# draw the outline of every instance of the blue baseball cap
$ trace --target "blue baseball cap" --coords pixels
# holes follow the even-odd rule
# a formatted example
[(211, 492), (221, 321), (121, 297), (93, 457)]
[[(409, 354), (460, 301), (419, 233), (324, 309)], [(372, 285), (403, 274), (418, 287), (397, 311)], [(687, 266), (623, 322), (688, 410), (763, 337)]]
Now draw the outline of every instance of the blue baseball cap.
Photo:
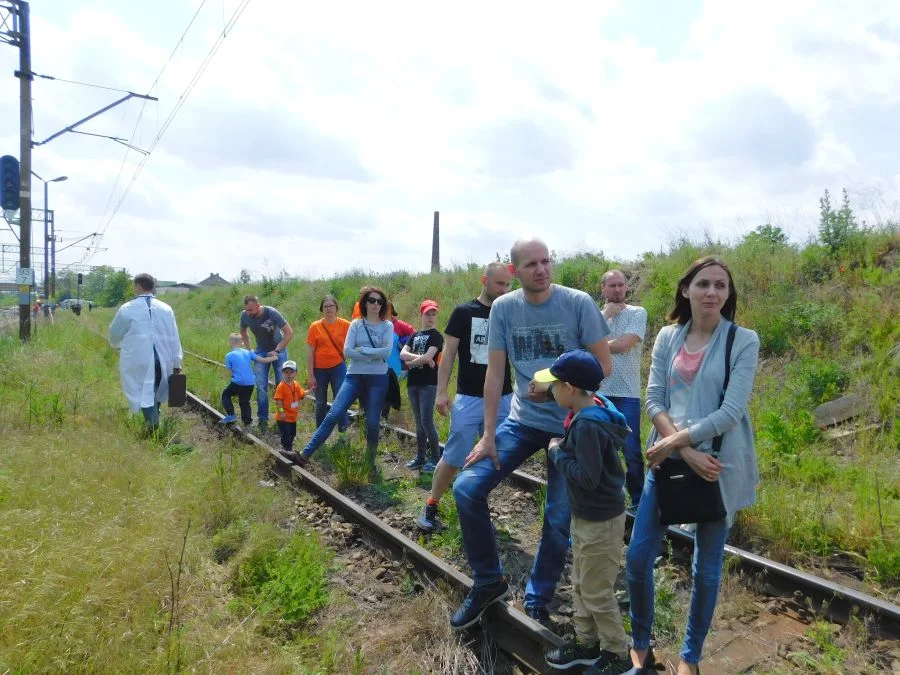
[(534, 380), (543, 383), (550, 383), (556, 381), (562, 381), (584, 390), (593, 392), (599, 389), (600, 384), (604, 377), (602, 367), (593, 354), (583, 349), (579, 349), (566, 352), (559, 356), (550, 368), (539, 371), (534, 374)]

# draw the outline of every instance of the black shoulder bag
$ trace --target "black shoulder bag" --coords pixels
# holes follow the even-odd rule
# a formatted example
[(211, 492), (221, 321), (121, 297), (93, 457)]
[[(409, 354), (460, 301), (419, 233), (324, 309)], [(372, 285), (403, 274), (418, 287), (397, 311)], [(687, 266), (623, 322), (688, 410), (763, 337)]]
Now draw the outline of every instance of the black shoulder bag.
[[(388, 409), (392, 407), (398, 410), (401, 408), (401, 391), (398, 377), (394, 370), (388, 365), (387, 369), (388, 383), (388, 389), (385, 396), (385, 405), (383, 411), (385, 418)], [(365, 320), (361, 320), (368, 337), (370, 343), (373, 348), (376, 348), (370, 332), (368, 328)]]
[[(723, 519), (727, 514), (722, 498), (719, 481), (709, 482), (699, 475), (682, 459), (669, 458), (661, 463), (654, 476), (656, 486), (660, 524), (666, 525), (711, 522)], [(731, 353), (736, 331), (736, 324), (732, 323), (729, 328), (726, 343), (725, 358), (726, 366), (724, 384), (720, 399), (720, 406), (724, 398), (730, 378), (731, 362)], [(722, 435), (713, 438), (712, 458), (717, 458), (721, 449)]]

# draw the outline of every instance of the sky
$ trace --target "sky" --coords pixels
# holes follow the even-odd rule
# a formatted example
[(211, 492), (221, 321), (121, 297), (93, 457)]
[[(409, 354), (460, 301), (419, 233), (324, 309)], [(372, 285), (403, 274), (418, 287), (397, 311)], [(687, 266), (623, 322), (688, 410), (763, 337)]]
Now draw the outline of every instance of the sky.
[[(849, 3), (763, 0), (753, 3), (636, 0), (548, 3), (301, 3), (283, 0), (170, 0), (142, 3), (114, 0), (34, 0), (31, 7), (33, 72), (156, 96), (159, 102), (129, 101), (80, 127), (90, 133), (118, 136), (151, 153), (147, 158), (110, 140), (68, 133), (33, 150), (33, 169), (43, 177), (69, 176), (49, 189), (62, 247), (91, 232), (103, 233), (58, 255), (58, 269), (71, 263), (106, 264), (174, 281), (197, 282), (213, 272), (234, 280), (245, 269), (253, 276), (327, 277), (347, 270), (426, 271), (430, 266), (433, 212), (440, 211), (442, 265), (490, 262), (521, 236), (541, 236), (558, 255), (591, 250), (625, 260), (665, 248), (678, 237), (710, 235), (731, 241), (765, 222), (780, 226), (799, 244), (816, 232), (819, 199), (826, 188), (837, 196), (846, 186), (859, 217), (873, 224), (900, 217), (900, 7), (894, 0)], [(39, 141), (122, 96), (117, 92), (37, 78), (33, 86), (35, 140)], [(18, 52), (0, 44), (0, 154), (18, 155)], [(223, 31), (227, 33), (198, 82), (183, 95)], [(43, 206), (43, 185), (35, 180), (35, 208)], [(0, 243), (15, 241), (7, 228)]]

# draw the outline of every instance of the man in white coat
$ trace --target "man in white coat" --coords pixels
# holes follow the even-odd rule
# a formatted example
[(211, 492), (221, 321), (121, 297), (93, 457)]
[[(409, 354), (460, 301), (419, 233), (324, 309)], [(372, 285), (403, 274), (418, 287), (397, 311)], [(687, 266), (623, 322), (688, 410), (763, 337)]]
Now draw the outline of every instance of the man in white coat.
[(170, 306), (152, 296), (156, 281), (150, 274), (142, 273), (134, 277), (134, 287), (136, 298), (121, 306), (109, 328), (109, 341), (112, 347), (120, 349), (120, 377), (124, 393), (134, 414), (140, 409), (149, 427), (156, 428), (159, 423), (159, 403), (168, 398), (168, 376), (181, 371), (183, 355), (174, 314)]

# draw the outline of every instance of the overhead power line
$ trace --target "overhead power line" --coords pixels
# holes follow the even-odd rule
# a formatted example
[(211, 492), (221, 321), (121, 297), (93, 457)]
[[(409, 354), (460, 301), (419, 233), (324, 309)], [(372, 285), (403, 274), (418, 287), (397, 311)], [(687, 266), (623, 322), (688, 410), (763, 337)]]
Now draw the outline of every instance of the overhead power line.
[(118, 88), (111, 87), (89, 83), (81, 82), (53, 76), (35, 73), (32, 73), (33, 76), (43, 79), (73, 84), (83, 86), (100, 89), (124, 93), (131, 93), (130, 91)]
[[(173, 121), (184, 105), (224, 41), (250, 2), (250, 0), (243, 0), (231, 16), (195, 73), (180, 96), (177, 102), (165, 120), (148, 148), (147, 153), (141, 160), (135, 170), (127, 186), (120, 197), (109, 217), (100, 229), (99, 236), (102, 238), (116, 214), (127, 197), (141, 172), (146, 165), (153, 151)], [(179, 42), (183, 40), (184, 34)]]
[[(108, 197), (104, 210), (100, 220), (101, 223), (105, 220), (117, 188), (124, 172), (125, 166), (131, 150), (134, 146), (134, 140), (143, 117), (147, 101), (143, 101), (135, 125), (126, 147), (128, 148), (124, 154), (113, 186)], [(183, 43), (184, 39), (208, 0), (203, 0), (188, 23), (150, 87), (148, 88), (148, 92), (152, 92), (175, 55), (178, 49)], [(103, 229), (105, 233), (105, 226)]]
[[(194, 88), (203, 76), (228, 34), (234, 27), (249, 4), (251, 0), (243, 0), (228, 20), (199, 67), (178, 98), (177, 102), (159, 128), (145, 155), (138, 164), (129, 182), (106, 221), (100, 229), (98, 236), (102, 239), (119, 210), (150, 158), (151, 154), (183, 107)], [(171, 60), (206, 1), (204, 0), (191, 20), (178, 42), (150, 89), (154, 87), (168, 64)], [(115, 183), (118, 185), (128, 155), (127, 151)], [(132, 134), (132, 143), (137, 132), (137, 124)], [(145, 107), (141, 106), (141, 116)], [(139, 115), (137, 123), (141, 124)], [(104, 209), (104, 218), (106, 213)]]

